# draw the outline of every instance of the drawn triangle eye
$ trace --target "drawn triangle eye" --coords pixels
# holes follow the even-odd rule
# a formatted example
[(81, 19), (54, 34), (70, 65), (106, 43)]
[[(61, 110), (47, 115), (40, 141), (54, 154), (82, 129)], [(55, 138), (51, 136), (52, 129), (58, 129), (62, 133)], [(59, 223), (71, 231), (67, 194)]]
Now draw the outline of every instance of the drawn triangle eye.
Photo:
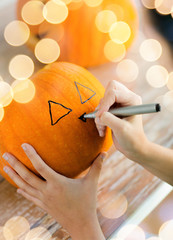
[(96, 93), (97, 92), (95, 92), (89, 88), (79, 83), (75, 82), (75, 85), (79, 94), (80, 98), (81, 104), (84, 104), (85, 103), (93, 97)]
[(71, 112), (72, 112), (72, 109), (66, 107), (60, 103), (55, 102), (50, 100), (51, 101), (48, 101), (49, 106), (49, 110), (51, 121), (51, 125), (53, 125), (57, 124), (60, 120), (66, 116)]

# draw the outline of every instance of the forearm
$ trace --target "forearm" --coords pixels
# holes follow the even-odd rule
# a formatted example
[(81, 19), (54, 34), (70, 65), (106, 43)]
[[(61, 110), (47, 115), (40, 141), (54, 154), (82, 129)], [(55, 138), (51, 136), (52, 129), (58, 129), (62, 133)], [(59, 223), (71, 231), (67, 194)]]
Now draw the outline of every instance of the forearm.
[(139, 149), (135, 156), (132, 157), (134, 161), (140, 164), (152, 173), (164, 181), (165, 181), (170, 184), (173, 185), (173, 150), (164, 147), (148, 141), (146, 141), (144, 145), (142, 144)]
[(70, 231), (70, 232), (72, 239), (73, 240), (92, 240), (90, 239), (99, 240), (105, 240), (105, 238), (102, 231), (99, 223), (97, 217), (88, 220), (86, 223), (87, 224), (83, 224), (75, 227), (77, 228)]

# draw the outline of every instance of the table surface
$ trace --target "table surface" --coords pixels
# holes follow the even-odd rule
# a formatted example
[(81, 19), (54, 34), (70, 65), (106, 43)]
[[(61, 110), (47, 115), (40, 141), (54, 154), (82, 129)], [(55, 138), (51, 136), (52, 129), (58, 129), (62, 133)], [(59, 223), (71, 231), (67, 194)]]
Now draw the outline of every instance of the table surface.
[[(128, 220), (131, 216), (135, 214), (140, 207), (158, 188), (162, 182), (142, 167), (126, 158), (112, 147), (110, 151), (107, 160), (104, 162), (99, 182), (98, 199), (98, 215), (102, 230), (107, 238), (122, 224)], [(54, 219), (41, 209), (17, 194), (16, 189), (0, 176), (0, 226), (3, 226), (7, 220), (14, 216), (23, 216), (29, 221), (31, 228), (42, 226), (46, 227), (53, 235), (54, 239), (69, 239), (69, 235)], [(145, 62), (140, 56), (138, 50), (141, 39), (141, 35), (148, 38), (147, 34), (157, 35), (153, 29), (150, 33), (144, 31), (146, 27), (144, 24), (141, 28), (142, 33), (140, 33), (135, 43), (129, 52), (127, 57), (132, 59), (139, 65), (139, 77), (134, 83), (126, 84), (129, 87), (133, 88), (134, 91), (142, 96), (144, 103), (154, 102), (156, 98), (164, 94), (168, 90), (164, 87), (159, 89), (153, 88), (146, 82), (145, 73), (150, 64)], [(164, 109), (161, 113), (143, 116), (144, 128), (148, 139), (169, 148), (173, 148), (173, 130), (172, 125), (173, 115)], [(15, 10), (14, 12), (15, 0), (9, 7), (6, 2), (0, 12), (0, 75), (10, 83), (12, 80), (8, 71), (8, 65), (10, 60), (14, 55), (22, 52), (32, 57), (32, 53), (25, 47), (15, 48), (8, 45), (3, 38), (3, 33), (5, 25), (15, 18)], [(115, 71), (116, 65), (112, 63), (89, 69), (103, 84), (105, 87), (109, 80), (117, 79)], [(117, 203), (119, 195), (122, 195), (127, 199), (128, 205), (126, 212), (123, 216), (116, 218), (108, 218), (108, 216), (115, 216), (117, 213), (117, 206), (120, 208), (123, 202)], [(164, 64), (165, 64), (169, 71), (172, 62), (168, 48), (164, 48), (164, 53), (168, 57), (159, 61)], [(140, 14), (143, 10), (138, 5)], [(166, 44), (163, 39), (159, 37), (162, 43)], [(147, 210), (147, 205), (145, 205), (144, 211)], [(37, 63), (37, 69), (41, 66)]]

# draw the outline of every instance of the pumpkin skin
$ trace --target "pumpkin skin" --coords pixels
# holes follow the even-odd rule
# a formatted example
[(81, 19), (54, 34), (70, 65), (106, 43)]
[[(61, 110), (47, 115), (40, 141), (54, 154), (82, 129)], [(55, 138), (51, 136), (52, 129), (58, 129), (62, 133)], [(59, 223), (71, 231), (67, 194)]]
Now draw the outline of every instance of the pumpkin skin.
[[(93, 161), (101, 151), (107, 151), (112, 144), (111, 130), (107, 128), (105, 137), (99, 137), (95, 124), (93, 119), (88, 119), (84, 122), (78, 118), (83, 114), (94, 111), (100, 100), (104, 94), (104, 89), (100, 82), (90, 73), (83, 68), (73, 64), (62, 62), (57, 62), (47, 66), (34, 75), (32, 79), (36, 89), (35, 97), (29, 102), (24, 104), (18, 103), (13, 100), (11, 104), (5, 108), (5, 114), (3, 119), (0, 123), (0, 146), (1, 150), (0, 173), (11, 183), (15, 185), (13, 182), (3, 170), (4, 165), (8, 164), (1, 156), (6, 152), (10, 152), (15, 156), (34, 173), (38, 174), (24, 153), (21, 144), (25, 142), (31, 144), (46, 163), (57, 172), (71, 178), (75, 177), (90, 166)], [(69, 110), (65, 108), (71, 109), (71, 112), (62, 118), (56, 123), (57, 119), (66, 114)], [(52, 104), (50, 115), (50, 105), (49, 100), (60, 104)], [(51, 113), (54, 119), (51, 124)]]
[[(36, 44), (40, 39), (45, 38), (52, 38), (58, 42), (61, 50), (61, 52), (59, 60), (74, 63), (86, 67), (96, 66), (105, 63), (109, 61), (104, 54), (104, 47), (106, 42), (110, 40), (109, 35), (101, 32), (96, 28), (95, 20), (97, 13), (101, 11), (106, 9), (111, 4), (116, 4), (120, 6), (124, 10), (124, 15), (123, 19), (117, 19), (128, 23), (131, 29), (131, 36), (125, 44), (127, 50), (131, 45), (138, 29), (138, 19), (136, 10), (134, 6), (130, 0), (103, 0), (102, 4), (97, 7), (88, 7), (84, 2), (79, 9), (75, 10), (69, 10), (69, 14), (67, 18), (63, 23), (59, 24), (51, 24), (45, 21), (39, 25), (33, 26), (29, 25), (31, 32), (30, 38), (27, 44), (33, 51)], [(29, 0), (18, 0), (17, 7), (17, 13), (18, 19), (22, 20), (21, 14), (21, 10), (24, 5)], [(63, 36), (59, 39), (60, 34), (61, 36), (61, 31), (64, 31)], [(42, 0), (45, 4), (48, 0)], [(71, 4), (77, 4), (75, 3), (69, 3), (69, 9)]]

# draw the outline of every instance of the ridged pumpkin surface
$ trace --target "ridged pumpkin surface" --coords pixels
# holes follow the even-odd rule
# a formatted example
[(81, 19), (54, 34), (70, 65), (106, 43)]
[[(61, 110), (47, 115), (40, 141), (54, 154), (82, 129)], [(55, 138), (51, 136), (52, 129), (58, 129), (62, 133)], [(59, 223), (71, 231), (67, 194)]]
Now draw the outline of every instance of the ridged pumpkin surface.
[(0, 123), (0, 150), (1, 155), (0, 168), (0, 172), (9, 182), (13, 183), (4, 172), (2, 167), (8, 163), (2, 157), (3, 153), (8, 152), (13, 154), (30, 169), (36, 173), (31, 163), (22, 150), (21, 144), (25, 142), (31, 144), (46, 163), (56, 171), (68, 177), (74, 177), (90, 166), (96, 156), (102, 151), (107, 151), (112, 144), (111, 133), (110, 129), (107, 129), (106, 137), (102, 138), (99, 136), (93, 119), (89, 119), (85, 122), (78, 118), (84, 113), (88, 113), (94, 110), (98, 104), (100, 99), (104, 94), (104, 88), (100, 83), (93, 75), (83, 68), (73, 64), (62, 62), (58, 62), (47, 66), (34, 75), (32, 79), (36, 89), (35, 97), (29, 103), (23, 104), (13, 101), (10, 105), (5, 108), (5, 114), (3, 119)]
[[(130, 25), (131, 31), (131, 36), (125, 44), (127, 50), (131, 45), (138, 29), (138, 19), (136, 10), (134, 6), (130, 0), (103, 0), (102, 4), (96, 7), (88, 7), (84, 2), (79, 9), (75, 10), (69, 10), (69, 14), (67, 18), (63, 23), (59, 24), (51, 24), (45, 21), (39, 25), (33, 26), (30, 25), (31, 34), (28, 44), (30, 48), (34, 49), (34, 47), (39, 40), (43, 38), (51, 38), (56, 39), (60, 46), (61, 52), (59, 60), (71, 62), (82, 66), (87, 67), (99, 65), (108, 62), (104, 54), (104, 47), (107, 41), (111, 40), (110, 39), (108, 34), (100, 32), (97, 28), (95, 22), (96, 15), (102, 10), (107, 9), (111, 4), (115, 4), (121, 7), (123, 12), (122, 14), (123, 16), (117, 21), (124, 21)], [(17, 7), (17, 13), (18, 19), (22, 20), (21, 14), (21, 10), (24, 5), (29, 0), (18, 0)], [(61, 39), (59, 41), (59, 37), (61, 34), (62, 28), (64, 33)], [(45, 4), (47, 1), (42, 0)]]

